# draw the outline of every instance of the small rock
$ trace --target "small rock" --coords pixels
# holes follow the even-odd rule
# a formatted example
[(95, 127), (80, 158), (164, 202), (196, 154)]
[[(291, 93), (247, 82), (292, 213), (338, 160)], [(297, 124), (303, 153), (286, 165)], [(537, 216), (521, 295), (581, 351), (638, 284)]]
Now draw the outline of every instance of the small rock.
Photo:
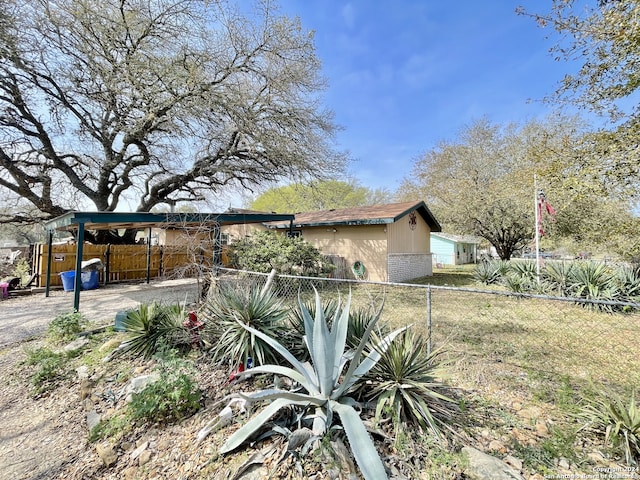
[(126, 442), (125, 440), (120, 446), (121, 449), (126, 452), (133, 449), (134, 448), (134, 444), (130, 442)]
[(518, 416), (524, 419), (535, 421), (543, 415), (543, 410), (539, 407), (535, 406), (531, 406), (520, 410), (517, 413)]
[(134, 369), (133, 374), (136, 376), (140, 376), (147, 370), (147, 366), (139, 366)]
[(71, 352), (79, 350), (89, 343), (89, 339), (86, 337), (80, 337), (75, 340), (64, 346), (63, 349), (66, 352)]
[(168, 439), (163, 439), (159, 441), (157, 447), (158, 450), (166, 450), (170, 447), (171, 443), (172, 442)]
[(91, 396), (93, 389), (94, 384), (91, 380), (87, 379), (83, 379), (81, 382), (80, 387), (80, 399), (83, 401)]
[(535, 426), (536, 432), (538, 436), (545, 437), (549, 435), (549, 430), (547, 426), (545, 421), (541, 419), (538, 419)]
[(96, 444), (96, 451), (98, 455), (104, 464), (105, 466), (109, 467), (116, 463), (117, 459), (117, 455), (113, 448), (108, 444)]
[(127, 401), (130, 402), (131, 394), (136, 393), (141, 391), (148, 385), (158, 380), (160, 375), (157, 373), (132, 378), (126, 388), (127, 397)]
[(506, 453), (507, 450), (504, 444), (498, 440), (493, 440), (489, 443), (488, 450), (490, 451), (502, 453)]
[(517, 412), (521, 410), (523, 406), (520, 402), (513, 402), (512, 405), (512, 409)]
[(513, 467), (518, 471), (522, 471), (523, 463), (523, 461), (511, 455), (507, 455), (504, 459), (504, 462)]
[(502, 461), (496, 458), (481, 452), (473, 447), (463, 447), (462, 452), (468, 457), (468, 466), (465, 471), (466, 475), (473, 480), (524, 480), (521, 474), (513, 468)]
[(138, 473), (138, 469), (135, 467), (129, 467), (122, 472), (125, 480), (136, 480), (139, 478)]
[(601, 463), (603, 462), (605, 458), (602, 453), (598, 452), (599, 451), (595, 451), (587, 454), (587, 457), (593, 462), (597, 464)]
[(131, 459), (134, 460), (140, 456), (147, 448), (149, 444), (149, 442), (148, 441), (144, 441), (144, 442), (137, 446), (137, 447), (131, 454)]
[(82, 365), (78, 367), (77, 366), (76, 370), (79, 380), (84, 380), (89, 378), (89, 371), (88, 366), (84, 365)]
[(99, 347), (99, 352), (104, 352), (113, 348), (117, 347), (121, 344), (122, 340), (118, 338), (112, 338)]
[(490, 433), (487, 429), (481, 431), (481, 437), (487, 439), (491, 437)]
[(101, 415), (96, 412), (96, 410), (92, 410), (87, 413), (86, 421), (89, 432), (90, 432), (100, 423), (101, 419)]
[(88, 412), (94, 409), (94, 402), (90, 399), (92, 398), (86, 398), (82, 401), (83, 403), (84, 410)]
[(146, 464), (150, 461), (152, 454), (152, 452), (148, 450), (144, 450), (140, 455), (138, 459), (138, 463), (140, 467)]
[(570, 469), (570, 462), (565, 458), (561, 457), (558, 462), (558, 466), (563, 469), (568, 470)]

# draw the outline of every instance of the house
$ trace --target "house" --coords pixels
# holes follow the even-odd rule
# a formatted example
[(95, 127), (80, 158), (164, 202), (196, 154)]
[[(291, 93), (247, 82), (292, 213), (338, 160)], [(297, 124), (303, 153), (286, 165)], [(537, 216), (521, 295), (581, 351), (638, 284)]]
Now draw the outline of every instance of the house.
[(341, 278), (363, 278), (371, 281), (400, 282), (424, 276), (432, 275), (432, 258), (430, 242), (430, 232), (440, 232), (441, 227), (424, 202), (410, 202), (308, 212), (295, 214), (293, 221), (277, 221), (264, 224), (267, 228), (277, 230), (289, 235), (300, 236), (313, 245), (332, 260), (337, 267), (335, 276)]
[(478, 252), (478, 247), (481, 240), (475, 237), (450, 234), (439, 232), (431, 232), (431, 247), (436, 265), (457, 265), (473, 263), (477, 262)]

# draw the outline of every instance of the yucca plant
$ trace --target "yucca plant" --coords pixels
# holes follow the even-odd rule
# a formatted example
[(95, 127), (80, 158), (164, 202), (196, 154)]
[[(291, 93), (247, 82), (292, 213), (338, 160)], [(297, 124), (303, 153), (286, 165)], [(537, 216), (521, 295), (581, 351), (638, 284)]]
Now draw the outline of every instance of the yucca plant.
[(408, 423), (413, 424), (426, 431), (430, 431), (437, 437), (441, 437), (440, 425), (451, 419), (457, 407), (455, 401), (443, 393), (446, 387), (442, 380), (448, 375), (446, 365), (442, 360), (442, 350), (437, 350), (428, 354), (427, 341), (410, 330), (405, 330), (390, 345), (376, 364), (365, 376), (366, 388), (360, 388), (363, 396), (376, 404), (376, 419), (380, 420), (385, 411), (392, 411), (396, 433), (402, 424)]
[(637, 465), (640, 461), (640, 407), (635, 400), (635, 392), (633, 392), (628, 403), (617, 397), (610, 399), (597, 399), (594, 404), (587, 405), (577, 416), (586, 421), (584, 428), (591, 428), (603, 436), (606, 443), (612, 446), (623, 454), (628, 465)]
[(541, 273), (542, 277), (558, 295), (565, 296), (569, 296), (569, 288), (571, 283), (572, 273), (575, 263), (571, 262), (548, 262), (545, 266)]
[(531, 289), (531, 281), (527, 278), (517, 274), (518, 273), (511, 272), (503, 277), (501, 283), (505, 285), (506, 288), (515, 293), (522, 293), (527, 291)]
[(506, 274), (507, 269), (504, 267), (506, 262), (498, 261), (482, 261), (476, 265), (473, 275), (474, 279), (484, 284), (489, 285), (498, 282), (503, 274)]
[(300, 385), (301, 391), (290, 391), (272, 389), (246, 395), (247, 399), (253, 401), (271, 401), (264, 409), (255, 415), (229, 438), (221, 448), (221, 453), (227, 453), (237, 448), (256, 433), (274, 415), (282, 409), (293, 406), (310, 411), (313, 424), (312, 432), (316, 435), (324, 435), (332, 425), (334, 413), (338, 415), (348, 439), (356, 461), (365, 479), (375, 479), (386, 478), (385, 469), (372, 441), (355, 407), (356, 401), (348, 394), (369, 370), (377, 363), (394, 338), (408, 327), (398, 329), (387, 336), (370, 352), (364, 356), (364, 349), (375, 326), (380, 317), (381, 308), (369, 324), (357, 348), (348, 355), (345, 354), (351, 294), (343, 308), (337, 310), (329, 330), (320, 297), (316, 292), (315, 317), (312, 317), (308, 309), (300, 302), (305, 328), (305, 341), (313, 364), (302, 363), (275, 339), (247, 325), (242, 327), (272, 346), (291, 366), (265, 365), (252, 369), (252, 374), (266, 373), (289, 377)]
[(277, 357), (269, 344), (242, 326), (249, 326), (272, 337), (279, 337), (285, 330), (284, 325), (288, 310), (282, 301), (273, 294), (271, 289), (263, 290), (254, 285), (248, 288), (235, 288), (226, 284), (217, 292), (209, 296), (200, 311), (200, 317), (205, 321), (204, 340), (209, 347), (214, 361), (225, 363), (235, 366), (239, 363), (245, 364), (248, 358), (252, 358), (255, 366), (275, 361)]
[(640, 267), (636, 266), (623, 266), (616, 270), (615, 279), (620, 291), (620, 295), (624, 300), (635, 301), (640, 297)]
[(537, 282), (538, 277), (537, 270), (537, 265), (535, 261), (526, 260), (522, 261), (514, 261), (510, 263), (510, 267), (507, 275), (515, 275), (521, 278), (524, 283), (528, 283)]
[[(614, 276), (607, 265), (603, 263), (593, 262), (578, 263), (571, 271), (569, 291), (575, 297), (593, 300), (615, 300), (619, 295), (619, 290), (616, 284)], [(594, 303), (593, 308), (601, 310), (611, 310), (611, 307)]]
[(135, 310), (129, 311), (123, 322), (124, 330), (129, 333), (129, 339), (122, 343), (120, 353), (130, 353), (149, 358), (163, 348), (176, 348), (181, 350), (190, 348), (190, 338), (189, 333), (183, 325), (186, 314), (184, 308), (179, 305), (165, 305), (155, 302), (149, 304), (143, 303)]

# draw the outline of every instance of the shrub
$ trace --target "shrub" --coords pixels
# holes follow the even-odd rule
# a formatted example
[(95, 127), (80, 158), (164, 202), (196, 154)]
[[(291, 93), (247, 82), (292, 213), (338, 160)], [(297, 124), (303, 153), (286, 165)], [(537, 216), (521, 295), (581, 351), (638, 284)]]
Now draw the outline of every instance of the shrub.
[(74, 311), (75, 312), (66, 313), (59, 315), (52, 320), (49, 324), (47, 332), (50, 339), (55, 343), (62, 343), (70, 341), (74, 339), (78, 333), (82, 332), (82, 327), (86, 322), (82, 314)]
[(159, 372), (159, 379), (149, 384), (141, 391), (132, 395), (132, 399), (127, 408), (128, 415), (134, 420), (142, 420), (152, 422), (167, 423), (183, 419), (198, 411), (201, 407), (202, 394), (192, 375), (192, 365), (187, 362), (176, 357), (174, 350), (164, 358), (159, 358), (158, 368)]
[(276, 232), (265, 231), (255, 233), (230, 245), (228, 253), (230, 261), (235, 268), (258, 272), (267, 273), (274, 269), (281, 274), (292, 274), (306, 276), (325, 276), (334, 270), (335, 266), (325, 259), (319, 250), (301, 238), (292, 238)]
[(636, 301), (640, 295), (640, 267), (636, 266), (630, 266), (626, 265), (619, 268), (615, 271), (615, 280), (619, 288), (622, 299), (629, 301)]
[(165, 347), (187, 350), (192, 346), (192, 339), (188, 330), (182, 325), (187, 316), (186, 311), (179, 305), (164, 305), (154, 302), (150, 304), (142, 304), (135, 310), (129, 311), (123, 322), (124, 330), (129, 333), (129, 339), (122, 344), (121, 354), (127, 352), (149, 358)]
[(54, 389), (58, 386), (60, 382), (68, 378), (70, 374), (67, 368), (69, 354), (62, 352), (55, 352), (48, 348), (44, 347), (28, 351), (26, 360), (24, 362), (25, 365), (34, 366), (37, 368), (30, 374), (30, 381), (33, 388), (32, 393), (37, 396)]

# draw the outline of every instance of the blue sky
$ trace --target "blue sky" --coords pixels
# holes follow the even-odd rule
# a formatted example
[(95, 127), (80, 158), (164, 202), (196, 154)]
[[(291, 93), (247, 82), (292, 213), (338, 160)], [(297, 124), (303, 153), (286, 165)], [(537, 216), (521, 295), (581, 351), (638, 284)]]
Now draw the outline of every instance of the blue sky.
[(351, 170), (362, 185), (372, 188), (384, 187), (394, 191), (410, 172), (415, 159), (442, 140), (454, 139), (461, 128), (482, 117), (497, 123), (522, 122), (549, 114), (552, 108), (538, 101), (554, 90), (570, 66), (553, 60), (548, 50), (554, 43), (544, 37), (554, 32), (539, 28), (531, 18), (515, 14), (518, 5), (541, 13), (550, 8), (551, 2), (496, 0), (492, 1), (462, 0), (453, 3), (433, 0), (280, 0), (282, 14), (300, 17), (305, 30), (315, 30), (317, 53), (323, 64), (323, 74), (330, 84), (324, 96), (325, 105), (335, 113), (335, 121), (345, 129), (337, 136), (337, 148), (348, 150), (355, 161)]

